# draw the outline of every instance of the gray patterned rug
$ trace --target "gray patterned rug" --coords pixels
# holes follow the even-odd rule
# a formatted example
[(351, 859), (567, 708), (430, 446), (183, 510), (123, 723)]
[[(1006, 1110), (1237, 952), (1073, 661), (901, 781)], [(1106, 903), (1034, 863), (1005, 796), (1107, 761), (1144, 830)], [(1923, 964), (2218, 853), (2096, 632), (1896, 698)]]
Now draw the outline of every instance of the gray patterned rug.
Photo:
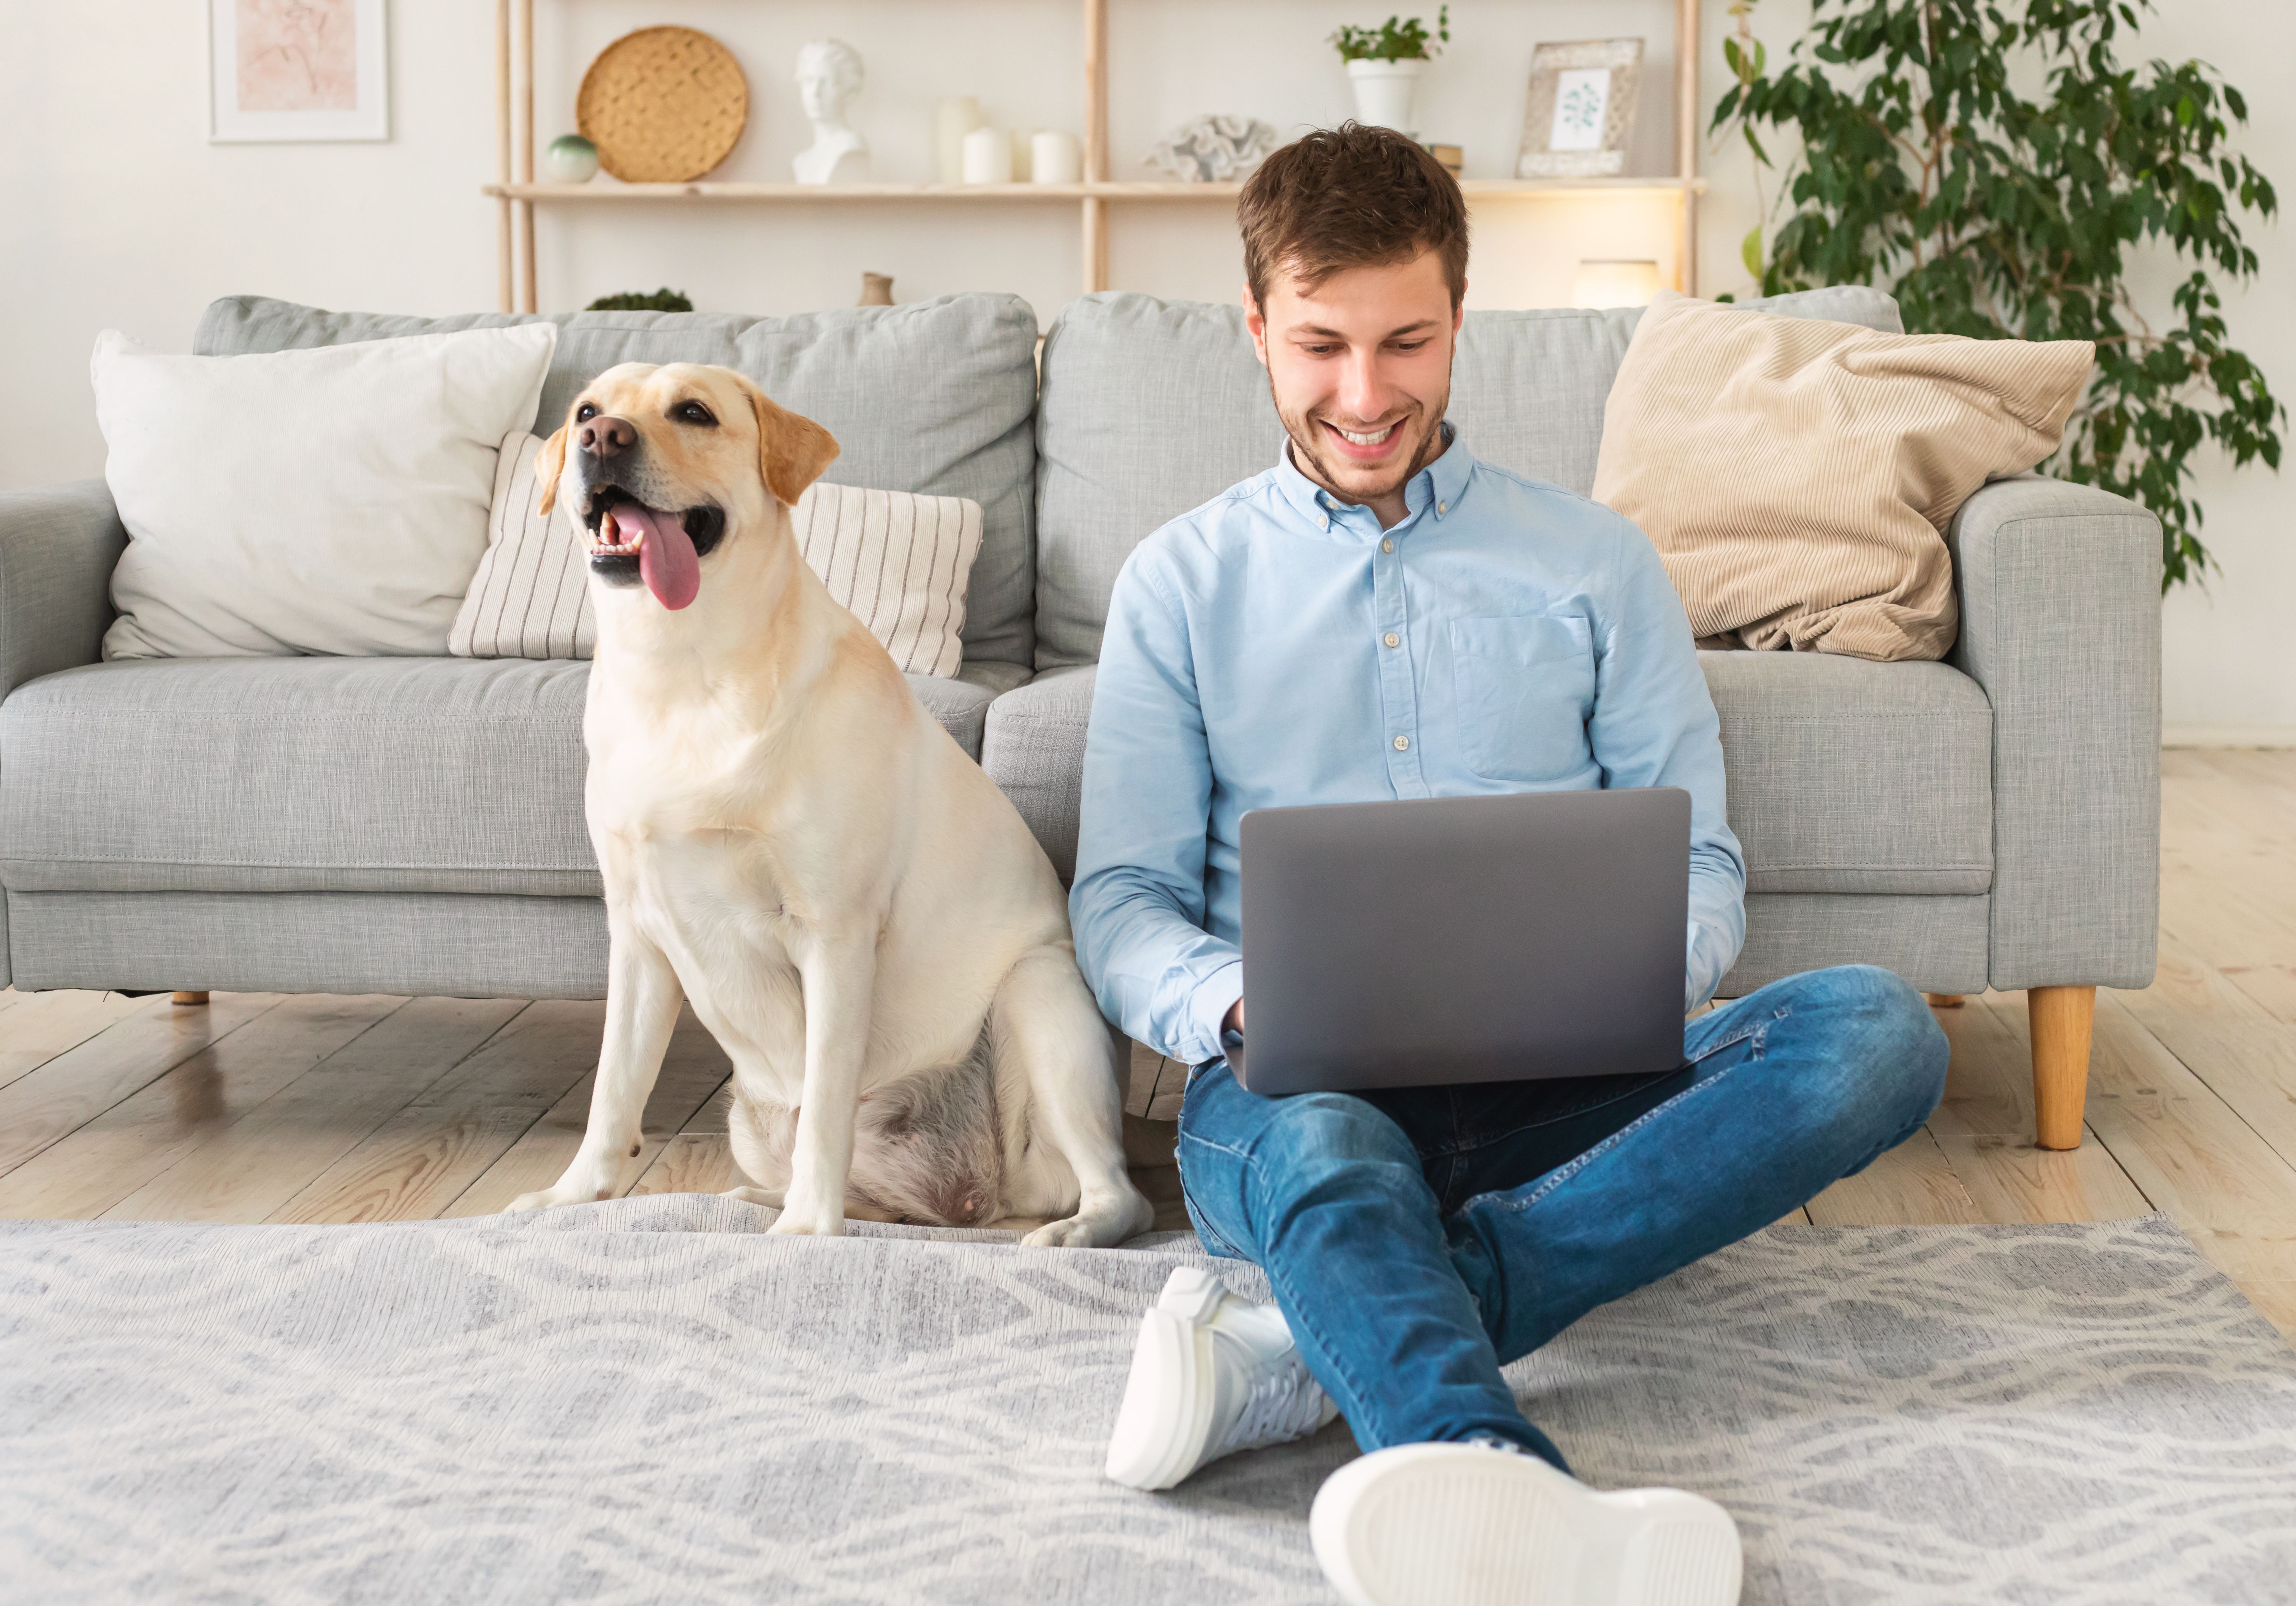
[[(1303, 1522), (1316, 1483), (1354, 1452), (1345, 1431), (1222, 1463), (1172, 1495), (1130, 1493), (1097, 1475), (1139, 1313), (1192, 1239), (1112, 1252), (1037, 1251), (884, 1227), (843, 1241), (765, 1238), (769, 1210), (679, 1196), (570, 1208), (536, 1217), (357, 1228), (0, 1223), (0, 1579), (10, 1600), (317, 1602), (781, 1602), (897, 1603), (1326, 1602)], [(1672, 1483), (1719, 1498), (1742, 1525), (1751, 1606), (2287, 1602), (2296, 1598), (2296, 1355), (2167, 1222), (2054, 1227), (1775, 1229), (1587, 1319), (1511, 1374), (1529, 1409), (1595, 1484)]]

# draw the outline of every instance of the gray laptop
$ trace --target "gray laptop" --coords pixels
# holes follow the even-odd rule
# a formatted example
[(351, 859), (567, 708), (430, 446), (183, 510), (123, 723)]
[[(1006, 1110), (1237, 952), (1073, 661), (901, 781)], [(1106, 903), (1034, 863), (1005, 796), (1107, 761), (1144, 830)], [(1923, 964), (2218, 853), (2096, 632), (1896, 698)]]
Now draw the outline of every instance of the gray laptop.
[(1267, 1094), (1662, 1071), (1682, 1064), (1690, 798), (1681, 788), (1573, 791), (1252, 810), (1241, 819), (1245, 1041), (1227, 1036), (1229, 1063), (1247, 1090)]

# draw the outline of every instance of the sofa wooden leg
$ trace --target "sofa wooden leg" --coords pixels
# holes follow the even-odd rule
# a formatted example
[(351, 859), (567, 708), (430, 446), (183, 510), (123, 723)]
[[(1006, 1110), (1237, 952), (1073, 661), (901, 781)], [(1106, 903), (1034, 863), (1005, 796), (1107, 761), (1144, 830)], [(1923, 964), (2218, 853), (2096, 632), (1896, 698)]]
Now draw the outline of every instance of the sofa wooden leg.
[(2052, 1149), (2074, 1149), (2080, 1146), (2091, 1044), (2095, 987), (2065, 985), (2030, 988), (2028, 996), (2038, 1147)]
[(1946, 993), (1929, 992), (1923, 995), (1930, 1007), (1939, 1009), (1956, 1009), (1964, 1007), (1965, 1001), (1964, 995)]
[(193, 991), (175, 991), (172, 995), (172, 1002), (178, 1006), (204, 1006), (209, 1004), (209, 992), (205, 990)]

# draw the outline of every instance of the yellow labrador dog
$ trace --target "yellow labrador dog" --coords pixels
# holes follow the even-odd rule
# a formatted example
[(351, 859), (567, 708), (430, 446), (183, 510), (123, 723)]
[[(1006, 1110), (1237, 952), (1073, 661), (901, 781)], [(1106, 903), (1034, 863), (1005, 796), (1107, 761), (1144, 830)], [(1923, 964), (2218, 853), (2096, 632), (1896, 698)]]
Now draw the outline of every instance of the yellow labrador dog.
[(919, 704), (885, 650), (828, 591), (799, 555), (789, 508), (839, 451), (830, 434), (722, 366), (629, 365), (609, 369), (585, 390), (540, 456), (545, 511), (563, 498), (589, 531), (597, 637), (586, 713), (587, 822), (606, 887), (611, 948), (605, 1033), (587, 1130), (578, 1153), (554, 1187), (515, 1199), (512, 1210), (604, 1198), (617, 1192), (684, 999), (734, 1063), (732, 1153), (758, 1188), (736, 1195), (781, 1207), (775, 1232), (838, 1234), (848, 1211), (957, 1226), (1011, 1216), (1049, 1218), (1028, 1243), (1113, 1245), (1148, 1227), (1152, 1212), (1126, 1175), (1113, 1044), (1074, 960), (1063, 892), (1047, 859), (1008, 800)]

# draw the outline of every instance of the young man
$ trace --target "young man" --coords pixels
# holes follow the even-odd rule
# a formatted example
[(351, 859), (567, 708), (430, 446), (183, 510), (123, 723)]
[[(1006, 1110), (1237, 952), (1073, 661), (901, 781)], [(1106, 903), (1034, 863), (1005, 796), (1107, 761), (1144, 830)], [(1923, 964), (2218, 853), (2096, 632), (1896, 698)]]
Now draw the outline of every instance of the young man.
[[(1467, 218), (1457, 185), (1401, 135), (1352, 125), (1308, 136), (1270, 157), (1242, 194), (1247, 318), (1287, 441), (1276, 465), (1152, 534), (1114, 586), (1090, 721), (1072, 917), (1079, 959), (1105, 1010), (1133, 1036), (1191, 1066), (1178, 1153), (1191, 1215), (1208, 1249), (1262, 1265), (1276, 1303), (1253, 1306), (1202, 1271), (1179, 1270), (1145, 1320), (1108, 1461), (1110, 1476), (1140, 1488), (1168, 1488), (1217, 1456), (1307, 1434), (1341, 1413), (1366, 1453), (1324, 1484), (1310, 1517), (1316, 1553), (1343, 1596), (1361, 1606), (1480, 1602), (1726, 1606), (1738, 1592), (1738, 1537), (1719, 1506), (1677, 1490), (1597, 1494), (1570, 1478), (1558, 1448), (1522, 1414), (1500, 1371), (1592, 1310), (1771, 1223), (1915, 1132), (1940, 1097), (1948, 1046), (1917, 995), (1888, 972), (1849, 967), (1783, 980), (1689, 1023), (1683, 1067), (1664, 1074), (1271, 1099), (1244, 1091), (1223, 1061), (1223, 1033), (1248, 1031), (1241, 1000), (1238, 820), (1251, 807), (1544, 789), (1676, 786), (1693, 799), (1685, 1009), (1706, 1001), (1743, 937), (1742, 852), (1726, 824), (1719, 729), (1682, 607), (1650, 542), (1599, 504), (1478, 462), (1444, 419), (1465, 282)], [(1499, 695), (1461, 671), (1463, 647), (1521, 667)]]

